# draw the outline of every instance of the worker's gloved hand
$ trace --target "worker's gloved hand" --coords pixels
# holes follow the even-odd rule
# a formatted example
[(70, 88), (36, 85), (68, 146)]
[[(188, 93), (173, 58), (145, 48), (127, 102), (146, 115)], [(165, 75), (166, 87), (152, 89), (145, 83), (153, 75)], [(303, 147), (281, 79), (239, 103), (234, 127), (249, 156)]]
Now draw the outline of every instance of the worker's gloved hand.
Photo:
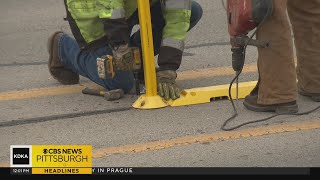
[(175, 100), (179, 98), (182, 91), (176, 82), (177, 74), (174, 70), (165, 70), (161, 71), (158, 71), (157, 74), (157, 80), (158, 92), (159, 96), (163, 97), (165, 100), (169, 100), (170, 99)]
[(113, 57), (114, 69), (115, 67), (114, 71), (122, 71), (131, 72), (133, 69), (132, 64), (133, 66), (132, 60), (133, 62), (133, 58), (134, 58), (130, 49), (128, 46), (128, 44), (124, 44), (113, 48), (112, 53), (113, 51)]
[(112, 51), (113, 53), (113, 58), (116, 59), (120, 59), (124, 57), (124, 55), (128, 54), (130, 51), (128, 44), (125, 44), (115, 47), (114, 46)]

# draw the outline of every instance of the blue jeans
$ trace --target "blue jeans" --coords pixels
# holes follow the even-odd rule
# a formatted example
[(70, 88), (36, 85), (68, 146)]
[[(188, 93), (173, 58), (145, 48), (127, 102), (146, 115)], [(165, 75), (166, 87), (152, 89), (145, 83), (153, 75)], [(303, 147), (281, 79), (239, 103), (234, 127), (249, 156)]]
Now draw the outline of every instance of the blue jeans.
[[(120, 71), (116, 73), (114, 78), (105, 80), (99, 78), (97, 70), (97, 64), (96, 60), (97, 58), (107, 54), (112, 55), (112, 50), (108, 46), (100, 48), (94, 51), (81, 51), (77, 43), (74, 38), (64, 33), (59, 42), (59, 58), (64, 67), (69, 69), (89, 79), (99, 85), (102, 86), (108, 90), (119, 89), (123, 89), (127, 94), (134, 86), (134, 78), (133, 73), (129, 72)], [(161, 44), (162, 36), (162, 32), (165, 25), (165, 21), (162, 15), (161, 7), (160, 2), (151, 7), (151, 13), (153, 34), (154, 48), (154, 54), (158, 55)], [(189, 30), (195, 26), (198, 23), (202, 16), (202, 8), (197, 2), (193, 2), (191, 11), (190, 26)], [(140, 32), (138, 31), (130, 37), (130, 46), (141, 47)], [(132, 30), (133, 26), (139, 24), (138, 15), (136, 11), (130, 18), (128, 22), (130, 30)]]

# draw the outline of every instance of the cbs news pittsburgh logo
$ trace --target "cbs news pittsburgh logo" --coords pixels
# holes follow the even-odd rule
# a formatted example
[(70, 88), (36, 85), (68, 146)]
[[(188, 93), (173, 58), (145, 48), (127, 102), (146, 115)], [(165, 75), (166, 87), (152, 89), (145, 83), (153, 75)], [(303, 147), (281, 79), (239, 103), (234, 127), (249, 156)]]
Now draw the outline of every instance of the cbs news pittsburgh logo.
[(10, 145), (10, 166), (12, 174), (92, 174), (92, 147), (88, 145)]

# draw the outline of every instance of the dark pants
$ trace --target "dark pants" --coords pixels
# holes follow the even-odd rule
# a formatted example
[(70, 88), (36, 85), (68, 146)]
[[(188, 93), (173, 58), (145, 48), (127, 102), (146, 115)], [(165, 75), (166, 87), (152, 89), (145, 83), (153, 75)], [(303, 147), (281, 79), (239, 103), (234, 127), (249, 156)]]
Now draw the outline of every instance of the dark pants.
[[(89, 52), (81, 51), (77, 43), (74, 38), (67, 35), (63, 35), (59, 42), (59, 57), (64, 66), (85, 77), (102, 86), (108, 90), (118, 89), (122, 89), (126, 92), (128, 92), (133, 88), (134, 84), (133, 74), (129, 72), (117, 72), (114, 78), (105, 80), (99, 78), (97, 70), (97, 65), (96, 61), (97, 57), (108, 54), (112, 54), (111, 50), (108, 46), (104, 47), (98, 49), (93, 52)], [(154, 52), (155, 56), (159, 53), (162, 37), (162, 32), (165, 25), (165, 22), (163, 18), (160, 3), (153, 5), (151, 11), (152, 26), (153, 30)], [(197, 3), (193, 1), (192, 6), (190, 25), (190, 29), (194, 27), (202, 17), (202, 10), (201, 6)], [(141, 47), (140, 31), (139, 31), (130, 36), (130, 46)], [(131, 30), (134, 25), (140, 24), (139, 23), (137, 11), (128, 21)]]

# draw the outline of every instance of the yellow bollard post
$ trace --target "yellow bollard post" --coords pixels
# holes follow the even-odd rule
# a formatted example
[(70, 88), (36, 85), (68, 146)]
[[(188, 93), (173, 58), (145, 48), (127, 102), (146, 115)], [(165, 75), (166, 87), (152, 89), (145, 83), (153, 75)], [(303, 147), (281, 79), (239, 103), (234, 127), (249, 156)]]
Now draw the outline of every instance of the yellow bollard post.
[(168, 106), (168, 103), (163, 100), (158, 94), (157, 90), (156, 73), (154, 61), (154, 52), (153, 39), (151, 21), (150, 8), (150, 4), (149, 0), (137, 0), (138, 2), (139, 21), (141, 37), (142, 47), (142, 52), (144, 67), (144, 74), (145, 80), (146, 94), (139, 97), (139, 98), (132, 106), (139, 109), (149, 109), (162, 108)]

